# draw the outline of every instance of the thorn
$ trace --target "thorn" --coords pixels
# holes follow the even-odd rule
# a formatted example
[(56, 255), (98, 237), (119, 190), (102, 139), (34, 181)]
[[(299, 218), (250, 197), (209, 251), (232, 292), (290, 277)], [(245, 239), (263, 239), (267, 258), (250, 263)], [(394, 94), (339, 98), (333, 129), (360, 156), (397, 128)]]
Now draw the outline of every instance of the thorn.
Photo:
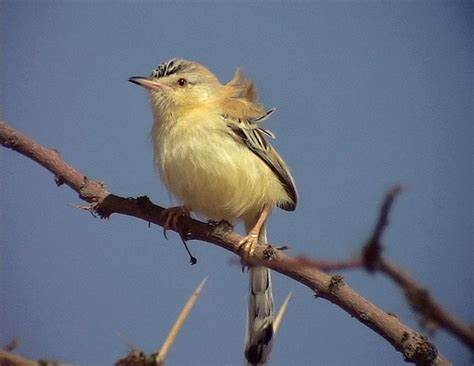
[(183, 244), (190, 258), (190, 263), (191, 265), (195, 265), (197, 262), (197, 258), (193, 256), (189, 249), (185, 239), (184, 238), (180, 233), (180, 237)]
[(273, 329), (275, 335), (278, 331), (282, 321), (286, 313), (287, 308), (290, 300), (292, 296), (292, 292), (290, 292), (285, 299), (278, 312), (274, 320)]
[(176, 321), (169, 332), (167, 337), (161, 348), (157, 352), (155, 360), (156, 365), (164, 365), (169, 351), (172, 345), (176, 339), (189, 314), (196, 302), (201, 293), (202, 289), (207, 281), (208, 277), (205, 277), (201, 282), (195, 290), (182, 309)]

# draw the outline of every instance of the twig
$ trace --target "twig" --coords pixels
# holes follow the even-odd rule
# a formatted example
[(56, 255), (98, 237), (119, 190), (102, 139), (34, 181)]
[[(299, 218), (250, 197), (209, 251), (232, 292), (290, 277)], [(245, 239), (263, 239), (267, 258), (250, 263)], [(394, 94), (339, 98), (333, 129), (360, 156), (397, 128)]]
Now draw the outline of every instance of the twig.
[(165, 362), (170, 349), (172, 345), (176, 339), (189, 314), (198, 298), (207, 280), (207, 276), (198, 286), (186, 303), (183, 308), (176, 321), (172, 327), (165, 341), (162, 346), (158, 351), (155, 360), (157, 366), (162, 366)]
[(452, 315), (439, 304), (431, 295), (428, 290), (418, 283), (409, 273), (382, 257), (383, 246), (381, 245), (383, 233), (388, 223), (388, 217), (394, 201), (397, 196), (401, 191), (401, 186), (395, 186), (388, 191), (381, 207), (378, 219), (372, 234), (366, 245), (363, 248), (362, 255), (358, 258), (342, 261), (332, 261), (314, 260), (309, 262), (324, 271), (329, 272), (351, 269), (359, 269), (364, 268), (370, 272), (379, 272), (387, 276), (400, 287), (412, 309), (422, 317), (422, 323), (427, 324), (433, 324), (441, 327), (450, 333), (472, 350), (474, 350), (474, 330)]
[[(329, 275), (312, 266), (301, 264), (299, 259), (291, 257), (280, 251), (275, 251), (269, 255), (269, 249), (261, 250), (259, 247), (249, 264), (266, 266), (296, 280), (305, 285), (321, 297), (332, 302), (386, 339), (397, 350), (403, 354), (406, 361), (422, 365), (432, 364), (437, 365), (445, 365), (450, 364), (425, 337), (402, 323), (396, 318), (386, 313), (353, 290), (338, 277)], [(116, 196), (107, 191), (102, 183), (90, 180), (77, 170), (69, 165), (55, 152), (40, 145), (30, 138), (9, 126), (4, 122), (0, 122), (0, 143), (5, 146), (31, 158), (50, 171), (63, 182), (77, 192), (82, 199), (92, 203), (94, 211), (102, 217), (108, 217), (114, 212), (138, 218), (162, 226), (165, 222), (159, 217), (164, 208), (154, 205), (146, 196), (133, 199)], [(218, 226), (213, 226), (184, 216), (178, 223), (178, 230), (186, 228), (186, 240), (196, 239), (212, 243), (240, 256), (239, 243), (242, 238), (239, 234)]]
[(60, 362), (47, 360), (32, 360), (18, 354), (3, 350), (0, 350), (0, 365), (3, 366), (70, 366), (72, 365), (65, 364)]
[(422, 323), (433, 323), (441, 327), (456, 337), (473, 351), (474, 349), (474, 330), (462, 322), (450, 313), (433, 298), (427, 289), (422, 286), (411, 276), (408, 273), (392, 263), (384, 259), (381, 259), (378, 271), (386, 275), (399, 285), (400, 288), (403, 289), (405, 297), (413, 310), (421, 315), (422, 319)]
[(388, 225), (388, 217), (394, 201), (403, 188), (399, 184), (390, 189), (385, 198), (380, 210), (380, 213), (372, 234), (364, 248), (362, 258), (363, 258), (366, 269), (370, 272), (374, 271), (379, 263), (379, 262), (383, 248), (381, 241), (383, 233)]
[(38, 362), (34, 360), (31, 360), (17, 354), (12, 353), (8, 351), (2, 350), (0, 350), (0, 365), (5, 366), (40, 366)]
[(18, 338), (13, 338), (10, 342), (1, 348), (1, 350), (5, 351), (10, 352), (14, 351), (19, 346), (20, 342)]

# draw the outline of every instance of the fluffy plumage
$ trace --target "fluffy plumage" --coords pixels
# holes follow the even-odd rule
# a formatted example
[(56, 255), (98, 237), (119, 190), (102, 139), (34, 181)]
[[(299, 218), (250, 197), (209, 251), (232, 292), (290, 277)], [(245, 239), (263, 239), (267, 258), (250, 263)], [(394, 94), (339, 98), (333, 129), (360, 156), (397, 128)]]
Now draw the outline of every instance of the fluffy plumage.
[[(182, 203), (195, 212), (216, 220), (225, 219), (231, 222), (240, 219), (246, 221), (254, 219), (265, 203), (291, 210), (295, 207), (297, 198), (296, 189), (290, 173), (284, 162), (266, 140), (266, 136), (253, 121), (265, 115), (265, 109), (257, 102), (257, 93), (254, 83), (244, 77), (242, 72), (238, 70), (231, 81), (222, 86), (215, 76), (203, 66), (193, 62), (174, 59), (158, 68), (159, 82), (169, 89), (152, 90), (150, 96), (154, 109), (155, 121), (152, 132), (155, 154), (155, 162), (164, 183), (172, 194)], [(183, 88), (176, 85), (176, 80), (185, 77), (189, 85)], [(164, 70), (179, 70), (167, 75)]]
[[(174, 59), (158, 66), (148, 78), (134, 77), (129, 80), (149, 89), (154, 118), (152, 137), (154, 148), (155, 164), (166, 187), (180, 202), (190, 210), (213, 220), (244, 221), (248, 232), (254, 227), (263, 209), (278, 206), (286, 210), (294, 210), (297, 202), (297, 193), (293, 179), (285, 163), (266, 139), (274, 135), (259, 125), (273, 111), (267, 112), (259, 102), (255, 85), (238, 70), (231, 81), (223, 86), (214, 74), (198, 63), (179, 59)], [(273, 306), (270, 271), (262, 266), (250, 270), (250, 294), (246, 356), (250, 365), (264, 364), (270, 351), (273, 331)], [(264, 229), (258, 232), (259, 243), (266, 243), (266, 233)]]

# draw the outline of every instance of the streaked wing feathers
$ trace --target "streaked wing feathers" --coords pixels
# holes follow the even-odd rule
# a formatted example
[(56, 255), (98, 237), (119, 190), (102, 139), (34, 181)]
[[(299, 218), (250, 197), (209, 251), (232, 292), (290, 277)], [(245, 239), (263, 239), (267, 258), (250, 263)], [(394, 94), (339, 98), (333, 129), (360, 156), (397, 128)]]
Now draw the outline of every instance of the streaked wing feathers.
[(273, 133), (258, 126), (255, 122), (260, 122), (273, 112), (272, 109), (261, 117), (254, 119), (243, 119), (225, 115), (223, 117), (231, 131), (253, 152), (266, 163), (277, 176), (291, 199), (291, 202), (284, 202), (278, 205), (281, 208), (288, 211), (292, 211), (296, 208), (297, 200), (297, 193), (294, 180), (286, 164), (276, 151), (267, 141), (265, 135), (274, 138)]

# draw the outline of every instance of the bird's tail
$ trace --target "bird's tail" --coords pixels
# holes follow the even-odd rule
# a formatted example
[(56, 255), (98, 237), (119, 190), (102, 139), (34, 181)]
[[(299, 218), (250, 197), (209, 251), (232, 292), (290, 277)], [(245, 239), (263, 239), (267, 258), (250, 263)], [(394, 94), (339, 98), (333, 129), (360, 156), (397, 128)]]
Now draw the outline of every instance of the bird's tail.
[[(247, 329), (245, 351), (245, 356), (247, 360), (247, 364), (252, 366), (263, 365), (267, 362), (272, 347), (273, 337), (274, 307), (273, 301), (271, 275), (271, 271), (265, 267), (258, 266), (256, 267), (251, 267), (249, 271), (250, 276), (249, 283), (249, 297), (247, 321)], [(266, 228), (263, 226), (259, 239), (260, 244), (267, 243)]]

